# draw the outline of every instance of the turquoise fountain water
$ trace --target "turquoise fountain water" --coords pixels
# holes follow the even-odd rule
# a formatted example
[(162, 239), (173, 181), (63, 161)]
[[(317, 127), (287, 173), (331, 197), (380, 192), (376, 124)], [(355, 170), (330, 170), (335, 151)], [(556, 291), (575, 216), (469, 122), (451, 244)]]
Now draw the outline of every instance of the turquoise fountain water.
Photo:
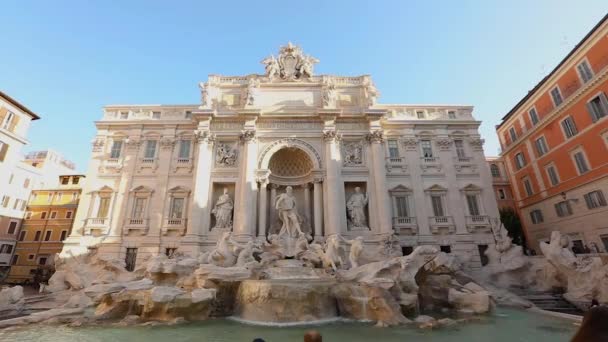
[(508, 309), (497, 309), (491, 315), (483, 316), (479, 321), (460, 324), (453, 327), (436, 330), (421, 330), (409, 325), (393, 328), (376, 328), (365, 323), (344, 322), (315, 326), (285, 327), (248, 325), (225, 319), (212, 320), (203, 322), (172, 326), (142, 327), (118, 327), (106, 326), (73, 328), (61, 326), (33, 325), (14, 330), (0, 331), (0, 341), (39, 341), (86, 342), (109, 341), (150, 342), (175, 342), (198, 341), (206, 342), (251, 341), (256, 337), (264, 338), (268, 342), (282, 342), (301, 341), (305, 330), (316, 329), (322, 333), (325, 342), (340, 341), (359, 342), (380, 341), (384, 342), (425, 341), (508, 342), (568, 341), (577, 329), (571, 322), (537, 315), (523, 311)]

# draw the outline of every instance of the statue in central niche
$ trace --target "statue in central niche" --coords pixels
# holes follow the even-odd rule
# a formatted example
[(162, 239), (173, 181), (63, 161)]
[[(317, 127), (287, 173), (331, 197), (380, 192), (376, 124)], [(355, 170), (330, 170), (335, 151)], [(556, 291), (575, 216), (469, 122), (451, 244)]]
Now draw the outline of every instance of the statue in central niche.
[(278, 235), (282, 236), (286, 235), (292, 238), (296, 238), (303, 234), (299, 223), (295, 197), (293, 195), (293, 190), (291, 186), (287, 186), (285, 193), (279, 195), (275, 203), (275, 208), (282, 223), (281, 229)]
[(367, 220), (365, 212), (365, 207), (368, 202), (368, 198), (367, 194), (361, 193), (360, 187), (355, 187), (355, 193), (351, 195), (346, 205), (348, 210), (350, 220), (353, 228), (367, 228)]

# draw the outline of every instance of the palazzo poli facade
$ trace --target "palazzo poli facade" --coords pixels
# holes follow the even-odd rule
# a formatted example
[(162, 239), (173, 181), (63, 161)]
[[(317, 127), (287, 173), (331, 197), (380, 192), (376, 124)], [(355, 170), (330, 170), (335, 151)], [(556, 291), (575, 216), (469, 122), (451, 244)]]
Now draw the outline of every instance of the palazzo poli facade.
[(379, 94), (370, 76), (349, 77), (313, 74), (313, 67), (318, 61), (290, 43), (280, 49), (279, 54), (264, 59), (265, 75), (211, 76), (201, 86), (201, 105), (114, 105), (105, 107), (103, 118), (98, 122), (87, 179), (72, 233), (65, 243), (64, 253), (78, 254), (95, 247), (103, 254), (125, 259), (129, 267), (151, 254), (181, 252), (195, 255), (213, 247), (224, 232), (231, 231), (235, 240), (264, 240), (282, 230), (284, 220), (297, 220), (296, 226), (316, 241), (338, 234), (347, 238), (362, 236), (369, 248), (391, 241), (407, 254), (416, 245), (436, 245), (445, 251), (461, 255), (473, 265), (480, 265), (480, 251), (495, 243), (491, 228), (498, 225), (498, 211), (478, 129), (480, 122), (475, 120), (470, 106), (381, 104), (376, 102)]

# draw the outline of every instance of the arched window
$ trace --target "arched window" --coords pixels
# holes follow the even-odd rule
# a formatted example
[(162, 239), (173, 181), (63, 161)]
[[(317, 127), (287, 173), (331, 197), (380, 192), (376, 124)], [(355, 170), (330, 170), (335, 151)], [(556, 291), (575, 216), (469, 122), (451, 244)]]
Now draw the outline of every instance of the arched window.
[(500, 177), (500, 172), (499, 167), (495, 164), (491, 164), (490, 169), (491, 169), (491, 173), (493, 177)]

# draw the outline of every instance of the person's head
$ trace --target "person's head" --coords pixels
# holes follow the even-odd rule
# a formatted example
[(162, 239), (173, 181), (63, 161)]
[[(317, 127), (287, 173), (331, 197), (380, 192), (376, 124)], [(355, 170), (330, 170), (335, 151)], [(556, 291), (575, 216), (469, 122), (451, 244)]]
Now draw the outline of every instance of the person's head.
[(361, 187), (355, 187), (355, 189), (354, 189), (356, 193), (359, 193), (361, 189), (359, 188)]
[(286, 192), (287, 194), (291, 194), (293, 190), (294, 189), (290, 186), (287, 186), (286, 188)]
[(584, 315), (581, 326), (570, 342), (595, 342), (608, 341), (608, 323), (608, 306), (601, 305), (590, 308)]
[(322, 342), (322, 338), (321, 334), (317, 331), (316, 330), (312, 330), (307, 332), (306, 333), (304, 336), (304, 342)]
[(223, 192), (224, 194), (228, 194), (228, 188), (224, 188)]

